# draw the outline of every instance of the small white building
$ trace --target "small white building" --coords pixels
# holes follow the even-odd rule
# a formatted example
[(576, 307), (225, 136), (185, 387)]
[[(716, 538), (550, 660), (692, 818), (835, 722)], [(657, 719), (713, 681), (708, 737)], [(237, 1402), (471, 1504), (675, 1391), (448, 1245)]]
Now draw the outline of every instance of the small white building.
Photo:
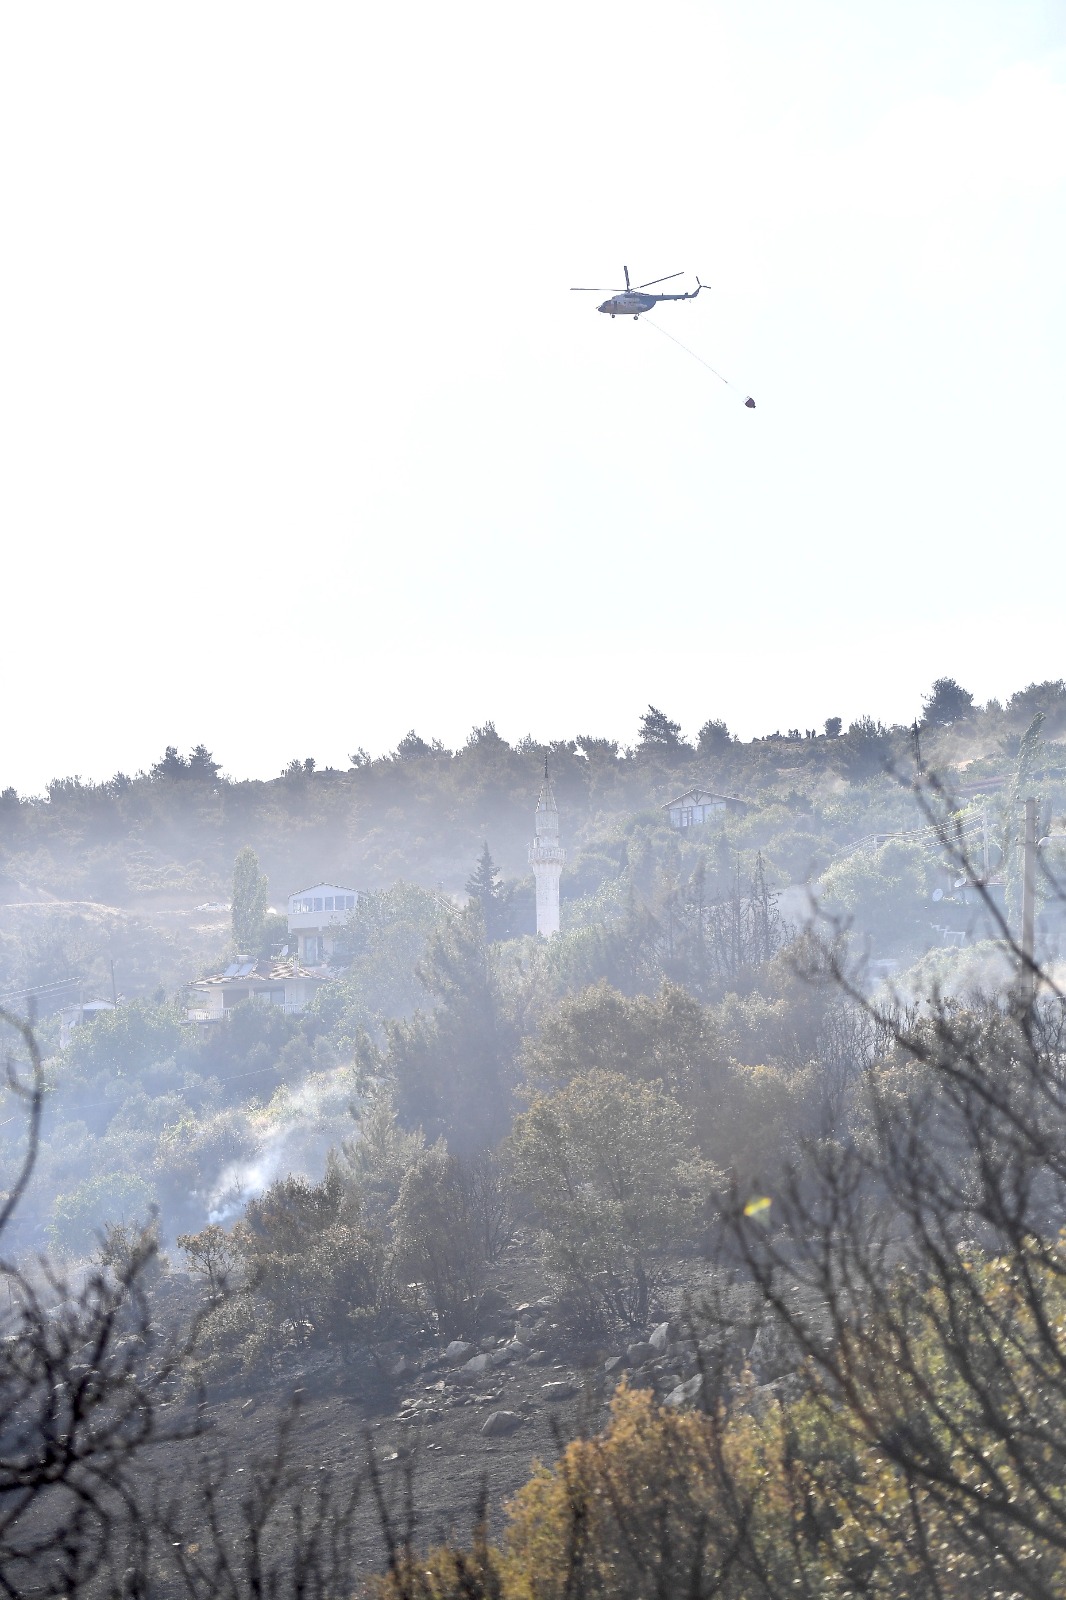
[(297, 943), (297, 958), (302, 965), (314, 967), (324, 963), (333, 950), (337, 932), (346, 922), (357, 903), (358, 891), (348, 887), (322, 883), (290, 895), (288, 902), (288, 927), (290, 936)]
[(301, 1014), (327, 979), (320, 974), (305, 970), (296, 960), (234, 963), (221, 973), (202, 978), (188, 985), (188, 1017), (190, 1021), (205, 1023), (221, 1020), (231, 1008), (248, 1000), (281, 1007), (289, 1014)]
[(102, 1000), (83, 1002), (75, 1006), (63, 1008), (60, 1014), (60, 1048), (65, 1049), (69, 1046), (74, 1028), (93, 1021), (102, 1014), (117, 1009), (113, 1002)]
[(716, 815), (720, 816), (729, 811), (746, 809), (747, 803), (735, 797), (715, 793), (699, 788), (694, 788), (665, 804), (661, 809), (666, 812), (671, 826), (678, 829), (701, 825)]

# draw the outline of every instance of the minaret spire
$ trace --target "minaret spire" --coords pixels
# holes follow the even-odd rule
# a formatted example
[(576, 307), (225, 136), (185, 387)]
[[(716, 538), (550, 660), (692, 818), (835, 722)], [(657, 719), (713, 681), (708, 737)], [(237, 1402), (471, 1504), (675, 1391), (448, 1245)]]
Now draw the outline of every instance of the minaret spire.
[(538, 934), (548, 938), (560, 931), (560, 876), (566, 852), (559, 846), (559, 822), (558, 811), (550, 780), (548, 756), (546, 751), (544, 763), (544, 779), (535, 814), (535, 838), (529, 850), (529, 860), (536, 879), (536, 917)]

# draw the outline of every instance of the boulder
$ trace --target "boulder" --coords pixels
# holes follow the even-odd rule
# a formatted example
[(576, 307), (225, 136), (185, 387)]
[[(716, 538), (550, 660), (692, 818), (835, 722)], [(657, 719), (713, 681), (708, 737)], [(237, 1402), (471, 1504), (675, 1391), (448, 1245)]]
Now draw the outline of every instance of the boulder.
[(626, 1354), (626, 1361), (630, 1367), (638, 1367), (655, 1358), (658, 1353), (655, 1347), (648, 1342), (637, 1342), (627, 1347)]
[(769, 1321), (760, 1326), (750, 1349), (748, 1359), (752, 1372), (758, 1383), (765, 1384), (796, 1370), (802, 1363), (803, 1353), (791, 1334), (779, 1324)]
[(532, 1349), (529, 1354), (527, 1359), (529, 1365), (541, 1365), (547, 1362), (549, 1358), (548, 1352), (543, 1349)]
[(569, 1381), (564, 1380), (545, 1383), (541, 1387), (541, 1393), (546, 1400), (553, 1401), (562, 1401), (570, 1398), (578, 1392), (576, 1385)]
[(488, 1354), (479, 1354), (467, 1361), (460, 1367), (458, 1376), (462, 1381), (475, 1382), (481, 1379), (491, 1372), (493, 1365), (492, 1357)]
[(803, 1391), (803, 1381), (798, 1373), (790, 1373), (770, 1382), (753, 1387), (749, 1392), (746, 1402), (742, 1401), (743, 1408), (747, 1410), (757, 1418), (763, 1418), (774, 1405), (792, 1403)]
[(703, 1383), (703, 1373), (699, 1373), (672, 1389), (663, 1402), (667, 1406), (677, 1408), (694, 1402), (702, 1391)]
[(609, 1375), (613, 1375), (622, 1369), (625, 1364), (625, 1357), (620, 1355), (608, 1358), (604, 1363), (604, 1370)]
[(417, 1371), (415, 1364), (407, 1356), (402, 1356), (390, 1367), (390, 1376), (394, 1379), (402, 1379), (410, 1376)]
[(507, 1410), (498, 1410), (490, 1413), (486, 1418), (480, 1429), (481, 1436), (490, 1437), (506, 1436), (514, 1432), (523, 1422), (522, 1416), (515, 1412)]
[(650, 1334), (647, 1341), (659, 1356), (665, 1354), (670, 1340), (670, 1323), (666, 1321), (656, 1326)]
[(453, 1365), (459, 1365), (466, 1361), (473, 1353), (473, 1345), (465, 1341), (455, 1340), (448, 1344), (443, 1353), (445, 1361)]

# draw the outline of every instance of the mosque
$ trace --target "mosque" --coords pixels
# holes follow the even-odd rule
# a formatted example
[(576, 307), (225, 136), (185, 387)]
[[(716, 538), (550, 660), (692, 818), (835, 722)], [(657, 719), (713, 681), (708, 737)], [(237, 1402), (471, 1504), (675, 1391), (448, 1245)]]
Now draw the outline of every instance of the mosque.
[(538, 935), (548, 938), (558, 933), (560, 928), (560, 879), (566, 851), (559, 845), (559, 821), (558, 810), (549, 777), (548, 760), (545, 756), (544, 778), (535, 814), (535, 838), (529, 849), (528, 858), (536, 880), (536, 930)]

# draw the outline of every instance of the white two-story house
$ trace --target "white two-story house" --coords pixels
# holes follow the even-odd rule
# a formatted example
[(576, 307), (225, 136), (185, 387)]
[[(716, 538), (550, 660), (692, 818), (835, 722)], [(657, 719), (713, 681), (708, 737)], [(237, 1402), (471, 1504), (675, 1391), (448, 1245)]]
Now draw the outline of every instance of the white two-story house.
[(325, 963), (332, 952), (337, 932), (346, 922), (358, 899), (358, 891), (344, 886), (322, 883), (290, 895), (288, 902), (288, 927), (291, 941), (296, 943), (298, 960), (302, 966), (315, 967)]

